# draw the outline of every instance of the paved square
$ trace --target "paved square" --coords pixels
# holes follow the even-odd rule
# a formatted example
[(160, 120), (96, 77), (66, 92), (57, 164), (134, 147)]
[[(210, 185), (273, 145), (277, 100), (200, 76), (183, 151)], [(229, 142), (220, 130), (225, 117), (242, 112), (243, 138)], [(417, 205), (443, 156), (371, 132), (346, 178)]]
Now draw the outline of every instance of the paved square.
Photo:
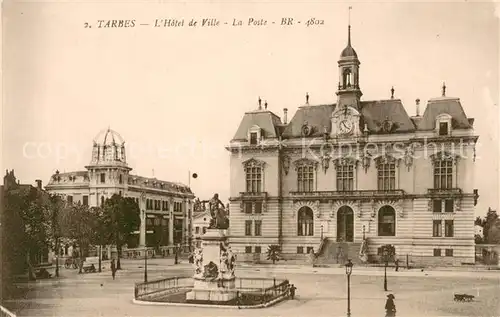
[[(317, 268), (281, 265), (260, 267), (239, 265), (237, 272), (238, 276), (259, 277), (285, 277), (297, 286), (297, 297), (266, 309), (244, 309), (194, 308), (163, 306), (139, 305), (132, 303), (135, 282), (143, 280), (142, 261), (125, 261), (123, 270), (118, 272), (116, 280), (112, 280), (110, 272), (78, 275), (74, 270), (61, 269), (62, 278), (19, 285), (27, 290), (25, 298), (6, 302), (6, 306), (21, 316), (183, 316), (345, 316), (347, 303), (346, 298), (346, 277), (343, 268)], [(388, 289), (396, 296), (397, 315), (406, 317), (415, 316), (499, 316), (500, 281), (498, 272), (452, 272), (434, 271), (424, 272), (403, 270), (399, 272), (388, 271)], [(383, 271), (376, 269), (355, 267), (351, 279), (351, 311), (353, 317), (364, 316), (385, 316), (384, 306), (387, 292), (383, 292)], [(147, 271), (149, 280), (170, 276), (181, 275), (186, 276), (191, 274), (192, 270), (188, 264), (173, 265), (171, 260), (151, 260)], [(466, 293), (476, 296), (476, 301), (468, 303), (458, 303), (453, 301), (453, 293)]]

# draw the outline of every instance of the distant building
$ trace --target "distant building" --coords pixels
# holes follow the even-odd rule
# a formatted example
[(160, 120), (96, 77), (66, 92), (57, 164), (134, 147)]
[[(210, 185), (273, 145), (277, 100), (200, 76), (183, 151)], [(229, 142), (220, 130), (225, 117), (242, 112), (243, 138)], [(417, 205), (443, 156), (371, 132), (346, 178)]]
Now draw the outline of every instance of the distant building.
[(208, 229), (210, 222), (211, 217), (209, 211), (203, 211), (205, 212), (200, 212), (195, 214), (193, 218), (193, 227), (192, 225), (193, 230), (192, 235), (194, 240), (194, 244), (197, 248), (201, 246), (201, 236), (206, 233), (207, 228)]
[(128, 243), (129, 248), (155, 247), (159, 251), (169, 249), (178, 244), (186, 246), (191, 243), (190, 238), (192, 214), (192, 200), (194, 196), (190, 188), (184, 184), (130, 174), (132, 168), (128, 166), (126, 159), (125, 143), (119, 134), (113, 130), (109, 129), (99, 134), (93, 142), (92, 157), (85, 170), (61, 173), (57, 171), (51, 178), (45, 189), (50, 192), (65, 196), (68, 202), (79, 202), (85, 205), (94, 206), (102, 205), (106, 199), (116, 194), (134, 198), (138, 204), (141, 211), (141, 225), (139, 229)]
[(349, 257), (357, 262), (361, 243), (365, 237), (368, 243), (367, 255), (370, 261), (380, 261), (381, 247), (386, 244), (394, 244), (398, 258), (411, 255), (410, 260), (415, 262), (445, 264), (474, 263), (474, 208), (479, 194), (473, 187), (474, 177), (475, 145), (478, 139), (473, 129), (474, 119), (466, 116), (459, 98), (447, 97), (444, 83), (441, 95), (429, 100), (421, 116), (419, 107), (420, 99), (416, 100), (416, 116), (408, 116), (401, 100), (394, 97), (394, 88), (386, 100), (362, 100), (360, 59), (352, 46), (349, 26), (348, 43), (338, 59), (338, 80), (335, 84), (337, 99), (335, 104), (310, 105), (308, 96), (288, 123), (286, 108), (282, 119), (263, 105), (259, 97), (258, 109), (245, 113), (227, 149), (231, 152), (230, 167), (230, 233), (232, 249), (241, 254), (238, 259), (253, 259), (253, 253), (260, 253), (272, 244), (281, 245), (283, 257), (303, 257), (308, 251), (320, 252), (319, 258), (328, 253), (341, 262)]

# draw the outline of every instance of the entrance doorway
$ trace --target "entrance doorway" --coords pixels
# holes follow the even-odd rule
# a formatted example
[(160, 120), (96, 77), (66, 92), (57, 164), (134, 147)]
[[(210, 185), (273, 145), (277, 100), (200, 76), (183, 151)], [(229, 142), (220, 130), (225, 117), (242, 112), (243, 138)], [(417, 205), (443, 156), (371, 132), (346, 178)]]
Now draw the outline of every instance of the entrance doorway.
[(352, 209), (348, 206), (344, 206), (338, 209), (337, 216), (337, 242), (354, 242), (354, 214)]

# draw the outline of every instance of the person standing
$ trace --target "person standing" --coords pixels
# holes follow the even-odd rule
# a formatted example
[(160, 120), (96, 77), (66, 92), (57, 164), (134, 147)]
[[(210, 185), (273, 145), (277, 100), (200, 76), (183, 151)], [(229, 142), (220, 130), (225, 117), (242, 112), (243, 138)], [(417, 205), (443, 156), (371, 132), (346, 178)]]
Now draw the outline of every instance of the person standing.
[(399, 268), (399, 259), (396, 259), (395, 262), (395, 271), (397, 272)]
[(394, 317), (396, 312), (396, 307), (394, 301), (395, 297), (393, 294), (389, 294), (388, 296), (387, 294), (387, 300), (385, 306), (386, 313), (386, 317)]
[(116, 268), (115, 260), (113, 258), (111, 261), (111, 271), (113, 280), (115, 280)]
[(290, 296), (292, 300), (294, 299), (295, 295), (296, 288), (294, 284), (293, 283), (290, 287)]

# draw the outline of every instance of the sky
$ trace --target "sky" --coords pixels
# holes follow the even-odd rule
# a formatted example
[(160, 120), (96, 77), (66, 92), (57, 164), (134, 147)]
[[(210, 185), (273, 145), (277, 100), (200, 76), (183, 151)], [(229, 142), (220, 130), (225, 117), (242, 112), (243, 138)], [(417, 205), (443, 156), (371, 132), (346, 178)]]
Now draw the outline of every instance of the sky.
[[(421, 99), (421, 114), (428, 99), (440, 96), (442, 83), (446, 82), (448, 96), (459, 97), (468, 117), (475, 117), (475, 132), (479, 137), (475, 167), (475, 186), (481, 195), (475, 213), (484, 215), (488, 207), (497, 208), (499, 187), (498, 159), (499, 41), (498, 9), (493, 3), (461, 2), (422, 3), (384, 2), (372, 3), (272, 1), (219, 2), (106, 1), (102, 3), (91, 1), (43, 1), (39, 2), (4, 2), (3, 7), (3, 55), (2, 164), (4, 169), (13, 169), (22, 183), (31, 183), (40, 178), (45, 185), (55, 170), (66, 171), (82, 170), (90, 161), (92, 141), (97, 134), (109, 127), (119, 133), (126, 142), (128, 162), (135, 174), (190, 184), (196, 195), (206, 200), (216, 192), (226, 201), (229, 193), (229, 153), (224, 149), (234, 135), (245, 111), (256, 110), (259, 96), (268, 102), (268, 109), (281, 116), (284, 108), (289, 108), (289, 120), (309, 92), (311, 104), (334, 103), (338, 75), (337, 60), (347, 41), (348, 7), (351, 6), (352, 43), (360, 60), (360, 83), (364, 100), (388, 99), (393, 85), (396, 97), (401, 99), (409, 115), (415, 115), (415, 99)], [(133, 28), (98, 28), (98, 21), (111, 19), (135, 20)], [(222, 24), (217, 27), (188, 27), (189, 20), (215, 17)], [(156, 19), (185, 19), (183, 27), (154, 27)], [(292, 18), (303, 23), (286, 26), (281, 25), (281, 18)], [(267, 20), (267, 25), (247, 25), (250, 18), (256, 21)], [(242, 20), (243, 26), (232, 26), (233, 19)], [(189, 172), (198, 174), (198, 178), (189, 180)], [(311, 18), (318, 24), (305, 26)]]

